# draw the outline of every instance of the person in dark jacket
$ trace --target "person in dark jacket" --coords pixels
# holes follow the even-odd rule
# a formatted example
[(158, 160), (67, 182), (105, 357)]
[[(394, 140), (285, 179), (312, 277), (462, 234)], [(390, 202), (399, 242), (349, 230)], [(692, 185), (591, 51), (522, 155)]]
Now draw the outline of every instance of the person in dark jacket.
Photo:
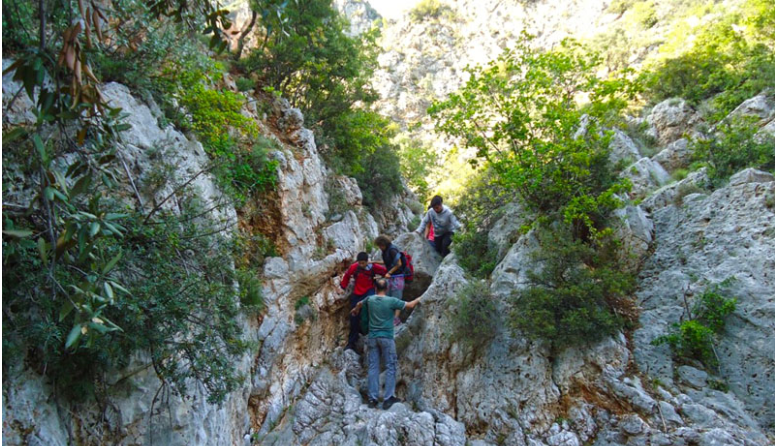
[[(384, 266), (377, 264), (370, 264), (367, 252), (359, 252), (356, 258), (357, 261), (350, 266), (344, 275), (340, 284), (342, 289), (347, 289), (351, 279), (355, 282), (353, 290), (349, 297), (351, 309), (355, 308), (357, 304), (367, 297), (375, 293), (374, 284), (374, 279), (375, 275), (386, 276), (387, 270)], [(350, 331), (345, 349), (354, 349), (360, 333), (360, 317), (351, 315), (350, 318)]]
[(448, 207), (443, 205), (443, 201), (442, 197), (437, 195), (432, 198), (431, 203), (431, 208), (422, 220), (416, 232), (422, 235), (427, 225), (432, 225), (434, 232), (434, 246), (438, 253), (443, 257), (450, 253), (449, 247), (452, 242), (452, 238), (454, 234), (461, 226), (459, 222), (453, 213)]
[[(383, 264), (387, 270), (387, 274), (384, 276), (388, 281), (388, 289), (387, 294), (400, 300), (403, 299), (404, 279), (405, 274), (404, 259), (399, 248), (392, 243), (391, 239), (384, 235), (380, 235), (375, 239), (374, 243), (381, 251), (382, 260), (371, 262), (377, 264)], [(394, 324), (398, 326), (401, 322), (399, 315), (401, 311), (395, 311)]]

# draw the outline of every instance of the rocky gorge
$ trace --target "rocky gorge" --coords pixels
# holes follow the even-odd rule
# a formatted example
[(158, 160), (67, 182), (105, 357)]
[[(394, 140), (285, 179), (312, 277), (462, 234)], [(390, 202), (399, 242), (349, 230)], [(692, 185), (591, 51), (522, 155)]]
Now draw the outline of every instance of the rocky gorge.
[[(713, 138), (696, 109), (681, 99), (664, 100), (635, 122), (657, 142), (649, 148), (619, 129), (612, 140), (612, 160), (625, 165), (621, 174), (634, 184), (625, 207), (617, 210), (616, 230), (628, 254), (623, 260), (637, 275), (636, 292), (631, 297), (639, 311), (638, 324), (598, 343), (555, 353), (546, 342), (529, 340), (510, 329), (505, 319), (513, 293), (530, 286), (531, 252), (541, 245), (534, 232), (521, 230), (529, 215), (515, 201), (490, 231), (489, 240), (499, 253), (497, 265), (485, 286), (496, 302), (495, 337), (473, 345), (455, 337), (450, 329), (455, 309), (450, 302), (464, 287), (479, 280), (467, 274), (454, 254), (441, 259), (411, 227), (418, 204), (410, 191), (375, 209), (366, 209), (357, 181), (327, 167), (302, 113), (285, 100), (247, 93), (242, 113), (277, 145), (268, 157), (277, 162), (277, 190), (268, 200), (239, 209), (227, 204), (207, 216), (215, 223), (271, 235), (278, 251), (264, 259), (260, 276), (265, 307), (261, 314), (241, 314), (239, 322), (253, 347), (233, 366), (245, 380), (220, 404), (208, 403), (203, 386), (193, 381), (190, 397), (158, 393), (161, 384), (144, 353), (131, 358), (130, 365), (110, 378), (109, 404), (67, 402), (41, 374), (23, 364), (3, 365), (3, 443), (11, 445), (348, 445), (597, 446), (636, 445), (764, 446), (775, 443), (775, 343), (775, 176), (756, 169), (740, 170), (724, 186), (713, 189), (706, 169), (694, 170), (677, 182), (672, 175), (691, 164), (690, 134)], [(387, 410), (369, 409), (365, 401), (366, 367), (363, 355), (344, 349), (349, 302), (339, 287), (340, 276), (359, 251), (373, 250), (372, 240), (385, 232), (414, 257), (415, 279), (408, 293), (423, 300), (395, 333), (400, 367), (397, 394), (404, 401)], [(190, 180), (192, 194), (208, 206), (225, 199), (212, 174), (203, 172), (208, 158), (197, 139), (161, 122), (158, 104), (115, 82), (100, 86), (108, 102), (124, 111), (129, 127), (122, 132), (118, 152), (126, 164), (123, 194), (177, 213), (180, 205), (166, 199), (176, 187)], [(698, 363), (677, 361), (667, 345), (652, 346), (652, 341), (682, 319), (687, 304), (704, 289), (724, 283), (738, 302), (717, 347), (718, 370), (706, 370)], [(380, 57), (391, 69), (378, 76), (403, 76), (381, 92), (384, 101), (398, 101), (396, 121), (422, 115), (428, 103), (408, 98), (409, 85), (425, 85), (443, 95), (457, 87), (433, 70), (420, 74), (394, 67), (414, 58), (393, 48)], [(3, 77), (3, 128), (34, 123), (33, 102), (8, 72)], [(765, 91), (741, 104), (731, 115), (755, 119), (762, 135), (775, 135), (775, 95)], [(162, 145), (177, 182), (156, 190), (146, 187), (159, 160), (152, 153)], [(31, 192), (20, 174), (13, 185), (4, 185), (3, 202), (27, 203)], [(598, 3), (574, 2), (570, 14), (589, 18), (589, 24), (607, 21)], [(562, 8), (562, 2), (548, 1), (534, 6), (552, 16)], [(472, 54), (494, 54), (504, 44), (496, 41), (489, 51), (470, 50)], [(424, 35), (429, 30), (391, 32)], [(13, 178), (15, 165), (2, 166)], [(463, 70), (457, 65), (439, 70)]]

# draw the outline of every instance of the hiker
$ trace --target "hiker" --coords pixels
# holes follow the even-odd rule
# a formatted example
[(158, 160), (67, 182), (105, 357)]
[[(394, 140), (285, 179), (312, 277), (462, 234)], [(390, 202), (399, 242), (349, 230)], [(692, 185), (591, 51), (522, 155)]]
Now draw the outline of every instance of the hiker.
[[(351, 309), (355, 308), (357, 304), (367, 297), (374, 294), (374, 276), (379, 275), (383, 276), (388, 272), (384, 266), (377, 264), (370, 264), (367, 252), (359, 252), (356, 258), (357, 261), (350, 266), (344, 275), (340, 284), (343, 289), (347, 289), (350, 283), (351, 277), (354, 282), (354, 286), (349, 296)], [(360, 317), (350, 315), (350, 331), (345, 349), (350, 349), (354, 350), (360, 333)]]
[(428, 224), (432, 225), (434, 232), (434, 243), (436, 251), (443, 257), (450, 253), (449, 247), (452, 242), (452, 236), (461, 226), (454, 214), (447, 206), (443, 205), (443, 200), (441, 196), (435, 195), (431, 201), (431, 208), (426, 214), (416, 232), (421, 235)]
[(386, 295), (388, 284), (384, 278), (375, 280), (376, 294), (369, 297), (359, 302), (351, 312), (351, 315), (357, 316), (365, 304), (365, 317), (368, 317), (368, 389), (369, 407), (374, 408), (378, 405), (379, 389), (380, 353), (386, 368), (385, 387), (383, 397), (383, 409), (387, 410), (395, 403), (400, 401), (394, 394), (395, 390), (397, 366), (397, 359), (392, 318), (394, 311), (414, 308), (419, 302), (421, 297), (409, 302), (405, 302), (399, 299)]
[(374, 240), (374, 244), (381, 250), (382, 257), (382, 261), (373, 261), (372, 264), (383, 264), (387, 271), (385, 278), (389, 279), (394, 275), (398, 276), (389, 282), (389, 295), (398, 299), (402, 299), (403, 291), (405, 268), (405, 261), (399, 248), (394, 245), (390, 239), (384, 235), (380, 235)]

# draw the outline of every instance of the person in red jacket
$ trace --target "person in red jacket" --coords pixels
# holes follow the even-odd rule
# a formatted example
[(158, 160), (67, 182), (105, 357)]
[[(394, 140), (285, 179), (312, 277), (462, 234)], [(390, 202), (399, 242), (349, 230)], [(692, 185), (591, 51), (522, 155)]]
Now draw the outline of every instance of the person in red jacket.
[[(383, 276), (387, 274), (387, 270), (383, 265), (377, 264), (370, 264), (367, 252), (360, 252), (357, 256), (357, 261), (350, 266), (344, 275), (340, 284), (342, 289), (347, 289), (351, 279), (354, 280), (354, 287), (349, 297), (351, 309), (355, 308), (357, 304), (369, 296), (375, 294), (374, 281), (375, 275)], [(345, 349), (354, 349), (360, 333), (360, 315), (350, 315), (350, 331)]]

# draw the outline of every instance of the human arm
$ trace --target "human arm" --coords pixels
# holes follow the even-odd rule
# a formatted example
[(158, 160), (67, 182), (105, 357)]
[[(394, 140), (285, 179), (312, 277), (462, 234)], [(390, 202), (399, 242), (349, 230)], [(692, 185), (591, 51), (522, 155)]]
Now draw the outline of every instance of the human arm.
[(423, 234), (423, 232), (428, 224), (429, 216), (427, 211), (421, 220), (421, 221), (416, 231), (419, 234)]
[(454, 213), (451, 213), (450, 218), (450, 229), (453, 233), (458, 231), (462, 225), (461, 224), (458, 220)]
[(346, 289), (349, 284), (351, 278), (354, 271), (354, 265), (351, 265), (348, 269), (344, 275), (340, 284), (341, 289)]
[(402, 260), (401, 259), (401, 254), (399, 250), (395, 248), (395, 254), (393, 257), (393, 266), (389, 269), (385, 275), (386, 278), (388, 278), (394, 273), (402, 268), (403, 264)]
[(356, 306), (351, 310), (351, 314), (352, 316), (356, 316), (359, 314), (365, 300), (365, 299), (356, 304)]
[(387, 270), (384, 266), (382, 261), (380, 264), (373, 264), (372, 267), (375, 275), (384, 276), (387, 274)]
[(405, 307), (405, 308), (410, 309), (414, 308), (420, 301), (422, 297), (421, 295), (420, 297), (408, 302), (406, 302)]

